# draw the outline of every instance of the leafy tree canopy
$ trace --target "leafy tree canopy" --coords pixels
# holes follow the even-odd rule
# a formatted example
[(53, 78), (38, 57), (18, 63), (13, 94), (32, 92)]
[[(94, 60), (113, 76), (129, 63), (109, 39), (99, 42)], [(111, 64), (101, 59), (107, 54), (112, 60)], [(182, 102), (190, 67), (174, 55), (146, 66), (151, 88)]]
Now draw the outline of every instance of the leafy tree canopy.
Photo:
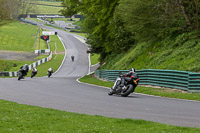
[(162, 40), (167, 37), (175, 37), (183, 33), (195, 31), (197, 35), (199, 34), (200, 2), (199, 0), (146, 0), (111, 0), (113, 1), (105, 0), (61, 0), (64, 8), (61, 12), (65, 15), (72, 15), (78, 13), (82, 14), (86, 17), (83, 23), (83, 27), (88, 34), (89, 34), (88, 39), (89, 44), (92, 46), (93, 52), (100, 53), (103, 59), (111, 53), (119, 53), (124, 52), (133, 47), (140, 41), (157, 41)]

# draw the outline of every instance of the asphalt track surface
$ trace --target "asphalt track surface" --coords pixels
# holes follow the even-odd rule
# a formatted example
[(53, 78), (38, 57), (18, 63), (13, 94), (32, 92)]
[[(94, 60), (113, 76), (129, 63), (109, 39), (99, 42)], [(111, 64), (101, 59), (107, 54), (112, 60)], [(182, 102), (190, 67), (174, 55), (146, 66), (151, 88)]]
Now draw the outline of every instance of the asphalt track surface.
[[(54, 74), (51, 78), (44, 77), (36, 78), (30, 79), (32, 78), (27, 77), (23, 80), (19, 81), (15, 78), (0, 78), (0, 99), (17, 102), (17, 103), (57, 109), (66, 111), (92, 115), (99, 115), (108, 117), (123, 118), (140, 119), (173, 125), (191, 127), (200, 127), (200, 102), (183, 100), (157, 97), (133, 93), (129, 97), (111, 96), (107, 96), (108, 90), (107, 88), (90, 85), (85, 84), (77, 82), (77, 79), (83, 76), (89, 72), (89, 62), (88, 55), (86, 52), (87, 48), (86, 45), (81, 42), (76, 38), (72, 35), (63, 31), (54, 29), (49, 27), (45, 27), (48, 29), (53, 31), (57, 31), (59, 36), (61, 37), (66, 48), (66, 57), (59, 71)], [(71, 62), (71, 55), (75, 55), (75, 62)]]

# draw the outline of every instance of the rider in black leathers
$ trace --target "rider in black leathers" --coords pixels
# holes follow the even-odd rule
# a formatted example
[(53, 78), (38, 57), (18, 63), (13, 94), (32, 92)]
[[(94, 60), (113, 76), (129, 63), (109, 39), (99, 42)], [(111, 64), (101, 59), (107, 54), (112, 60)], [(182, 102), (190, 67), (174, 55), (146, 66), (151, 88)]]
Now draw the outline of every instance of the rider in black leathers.
[(53, 72), (53, 70), (51, 66), (48, 70), (47, 74), (49, 78), (52, 74)]
[[(121, 83), (120, 83), (120, 87), (123, 87), (124, 86), (125, 81), (130, 81), (130, 80), (133, 80), (135, 78), (139, 79), (138, 75), (136, 74), (135, 69), (133, 68), (130, 69), (129, 72), (119, 77), (121, 78)], [(114, 85), (112, 89), (113, 89), (113, 91), (116, 91), (116, 88), (114, 88)], [(116, 87), (116, 86), (115, 87)]]
[(27, 64), (24, 65), (20, 67), (20, 68), (23, 75), (24, 76), (26, 76), (29, 70), (29, 68)]
[(131, 68), (128, 73), (124, 74), (124, 75), (121, 79), (121, 85), (119, 86), (124, 86), (125, 80), (128, 80), (126, 81), (136, 78), (138, 78), (138, 75), (136, 73), (134, 68)]
[(31, 78), (33, 78), (37, 73), (37, 68), (36, 67), (32, 69)]

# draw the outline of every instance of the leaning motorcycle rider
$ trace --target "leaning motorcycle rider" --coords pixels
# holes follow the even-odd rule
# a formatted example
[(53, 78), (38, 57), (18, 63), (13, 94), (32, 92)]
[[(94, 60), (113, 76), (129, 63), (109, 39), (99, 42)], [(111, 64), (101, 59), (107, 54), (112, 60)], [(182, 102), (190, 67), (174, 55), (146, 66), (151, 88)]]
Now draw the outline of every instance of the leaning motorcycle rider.
[(138, 79), (138, 75), (136, 73), (134, 68), (131, 68), (128, 73), (125, 74), (121, 79), (122, 79), (121, 84), (120, 86), (124, 86), (125, 80), (127, 80), (131, 78), (132, 79), (136, 78), (137, 77)]
[(49, 78), (52, 74), (53, 72), (53, 70), (51, 66), (48, 70), (47, 74)]
[(51, 66), (48, 70), (48, 72), (53, 73), (53, 70)]
[(20, 67), (20, 68), (23, 75), (26, 76), (29, 70), (29, 68), (27, 64), (24, 65)]
[(37, 68), (36, 67), (32, 69), (32, 72), (37, 74)]
[(37, 73), (37, 68), (36, 67), (32, 69), (31, 78), (33, 78)]
[[(121, 81), (121, 83), (119, 83), (121, 88), (122, 86), (123, 88), (125, 81), (131, 80), (136, 81), (134, 80), (135, 78), (137, 82), (136, 83), (137, 85), (137, 83), (139, 79), (139, 77), (136, 73), (134, 68), (131, 68), (128, 73), (124, 74), (125, 75), (120, 75)], [(115, 87), (117, 86), (115, 84), (112, 88), (112, 91), (108, 93), (110, 94), (114, 94), (112, 93), (116, 91), (116, 89)]]

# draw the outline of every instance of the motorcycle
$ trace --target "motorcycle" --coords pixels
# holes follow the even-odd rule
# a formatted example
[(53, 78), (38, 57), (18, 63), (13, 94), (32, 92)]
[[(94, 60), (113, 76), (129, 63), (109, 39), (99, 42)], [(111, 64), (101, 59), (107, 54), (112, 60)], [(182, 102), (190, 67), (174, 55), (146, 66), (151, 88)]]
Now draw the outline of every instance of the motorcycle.
[[(122, 97), (126, 97), (132, 93), (133, 93), (138, 84), (139, 80), (140, 80), (137, 74), (134, 74), (134, 78), (132, 79), (133, 78), (123, 77), (123, 76), (121, 73), (118, 78), (116, 80), (112, 88), (111, 88), (109, 93), (107, 94), (109, 95), (118, 94), (116, 95), (121, 95)], [(122, 78), (125, 78), (124, 86), (120, 86), (121, 84)]]
[(31, 74), (31, 78), (33, 78), (37, 73), (37, 69), (33, 69)]
[(18, 73), (18, 80), (24, 79), (24, 75), (25, 77), (23, 70), (19, 70)]
[(47, 74), (49, 78), (50, 78), (50, 77), (52, 74), (53, 73), (48, 71), (48, 74)]
[(21, 65), (20, 69), (17, 74), (18, 74), (18, 80), (23, 79), (24, 79), (25, 75), (26, 76), (29, 69), (28, 65), (26, 64), (22, 66)]
[(52, 76), (53, 71), (54, 70), (50, 67), (47, 72), (48, 77), (50, 78), (51, 74)]

